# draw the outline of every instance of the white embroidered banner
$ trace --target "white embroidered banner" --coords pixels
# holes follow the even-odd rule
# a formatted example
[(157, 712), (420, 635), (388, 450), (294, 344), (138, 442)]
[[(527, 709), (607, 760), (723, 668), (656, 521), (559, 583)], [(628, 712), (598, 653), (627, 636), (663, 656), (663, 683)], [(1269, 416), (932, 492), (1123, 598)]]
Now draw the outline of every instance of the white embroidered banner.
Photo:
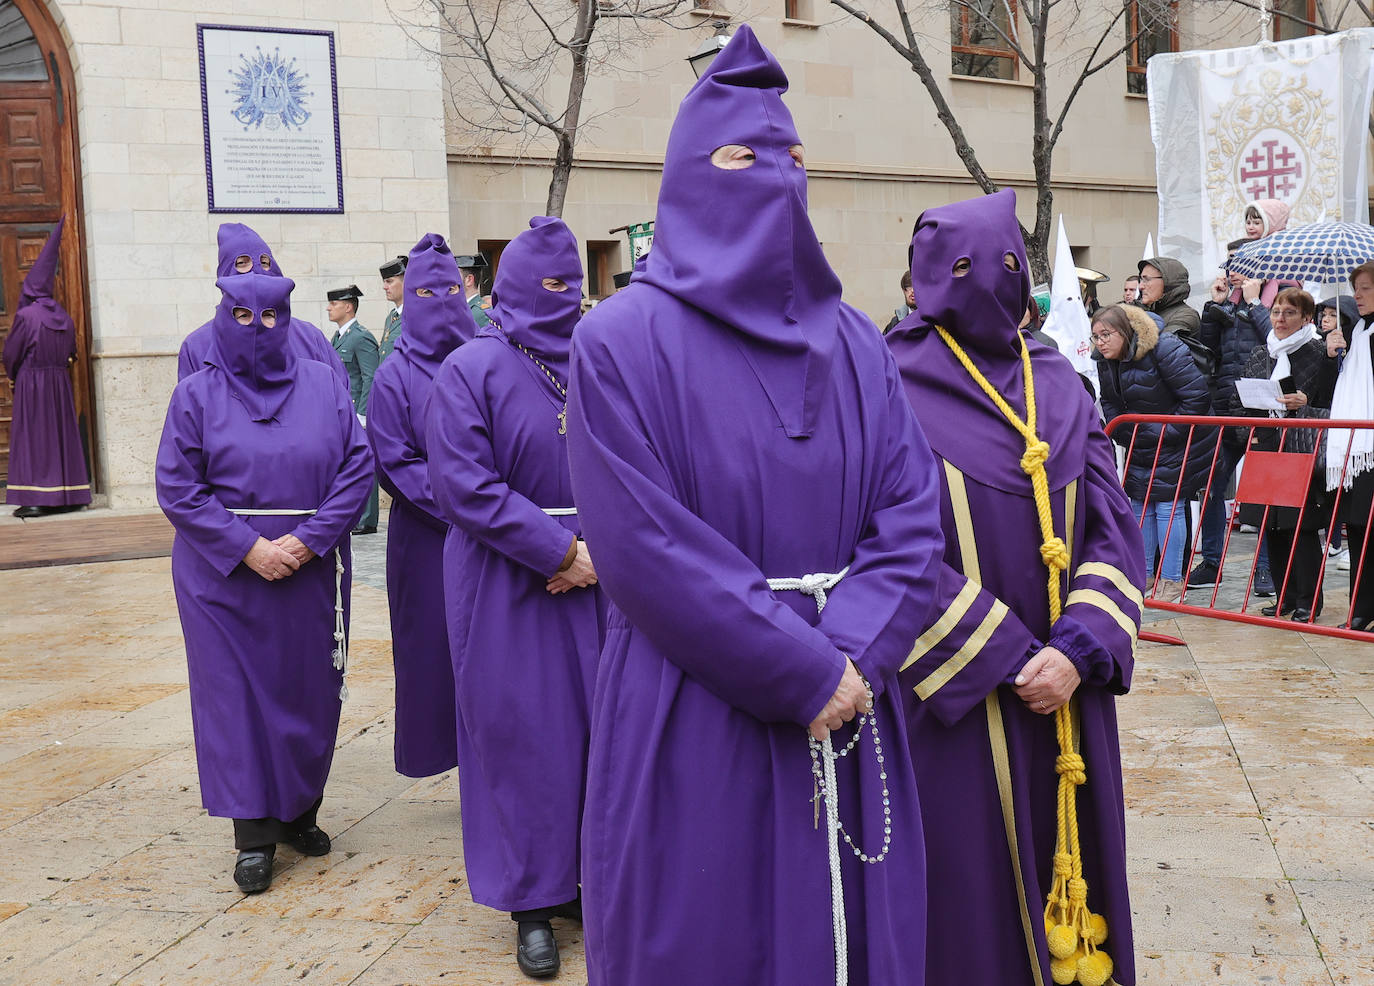
[(1374, 27), (1238, 49), (1160, 54), (1149, 59), (1148, 90), (1159, 194), (1159, 254), (1183, 261), (1192, 277), (1192, 300), (1199, 308), (1225, 257), (1227, 242), (1244, 237), (1244, 210), (1255, 199), (1279, 199), (1291, 206), (1290, 227), (1321, 221), (1368, 222), (1367, 148), (1374, 47)]

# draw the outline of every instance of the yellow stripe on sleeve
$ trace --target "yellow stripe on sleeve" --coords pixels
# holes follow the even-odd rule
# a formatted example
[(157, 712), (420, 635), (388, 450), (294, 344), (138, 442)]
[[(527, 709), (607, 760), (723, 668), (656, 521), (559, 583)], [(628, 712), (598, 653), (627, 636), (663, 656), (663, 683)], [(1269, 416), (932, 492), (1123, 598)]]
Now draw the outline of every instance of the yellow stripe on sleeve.
[(1008, 614), (1008, 608), (1002, 601), (996, 600), (982, 621), (956, 653), (937, 669), (914, 687), (919, 699), (926, 700), (932, 696), (979, 654)]

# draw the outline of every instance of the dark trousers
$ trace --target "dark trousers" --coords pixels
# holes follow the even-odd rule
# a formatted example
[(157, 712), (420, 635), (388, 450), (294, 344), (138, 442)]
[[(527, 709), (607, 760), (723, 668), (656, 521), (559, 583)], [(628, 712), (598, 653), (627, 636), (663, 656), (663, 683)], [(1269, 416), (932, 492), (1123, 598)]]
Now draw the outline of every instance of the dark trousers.
[(357, 526), (367, 528), (374, 528), (378, 527), (379, 511), (379, 486), (375, 478), (363, 513)]
[[(1350, 599), (1353, 605), (1353, 618), (1366, 620), (1374, 618), (1374, 544), (1370, 543), (1368, 527), (1346, 523), (1346, 541), (1350, 555)], [(1364, 566), (1363, 574), (1358, 572), (1362, 558)]]
[(1311, 609), (1314, 613), (1320, 610), (1321, 602), (1319, 582), (1322, 560), (1322, 541), (1317, 531), (1269, 528), (1266, 533), (1269, 549), (1269, 565), (1281, 612), (1287, 612), (1296, 608)]
[(535, 909), (511, 912), (511, 920), (518, 922), (549, 921), (556, 917), (572, 918), (581, 922), (581, 908), (582, 900), (580, 894), (577, 898), (564, 904)]
[(288, 841), (293, 836), (316, 825), (317, 816), (322, 800), (322, 796), (295, 820), (283, 821), (275, 818), (233, 819), (235, 848), (240, 851), (261, 848)]

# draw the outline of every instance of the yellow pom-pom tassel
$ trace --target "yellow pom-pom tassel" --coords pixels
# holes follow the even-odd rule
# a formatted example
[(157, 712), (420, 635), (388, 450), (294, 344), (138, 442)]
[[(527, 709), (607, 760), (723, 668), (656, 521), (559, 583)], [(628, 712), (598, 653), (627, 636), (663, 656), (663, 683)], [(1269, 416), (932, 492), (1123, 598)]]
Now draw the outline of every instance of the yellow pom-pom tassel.
[(1087, 937), (1095, 947), (1104, 943), (1108, 935), (1108, 927), (1105, 917), (1099, 914), (1090, 914), (1089, 919), (1089, 931)]
[(1050, 953), (1057, 959), (1067, 959), (1073, 956), (1078, 948), (1079, 940), (1077, 933), (1071, 926), (1060, 924), (1051, 928), (1047, 934), (1047, 942)]
[(1103, 986), (1111, 976), (1114, 965), (1109, 955), (1103, 951), (1097, 951), (1092, 954), (1083, 956), (1078, 960), (1076, 969), (1078, 982), (1084, 986)]
[(1044, 918), (1045, 931), (1047, 940), (1048, 940), (1049, 936), (1058, 923), (1047, 914)]
[(1051, 959), (1051, 973), (1053, 981), (1060, 986), (1068, 986), (1073, 983), (1078, 973), (1078, 962), (1084, 956), (1080, 950), (1067, 957)]

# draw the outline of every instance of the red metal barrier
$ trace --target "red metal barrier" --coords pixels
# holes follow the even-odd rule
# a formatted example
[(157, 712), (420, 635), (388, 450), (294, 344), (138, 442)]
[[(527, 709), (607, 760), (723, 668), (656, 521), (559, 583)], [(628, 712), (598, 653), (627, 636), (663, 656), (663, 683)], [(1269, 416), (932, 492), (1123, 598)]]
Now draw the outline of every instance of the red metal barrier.
[[(1206, 480), (1199, 492), (1186, 499), (1179, 496), (1190, 471), (1180, 468), (1164, 537), (1160, 539), (1159, 560), (1145, 604), (1155, 609), (1374, 643), (1374, 630), (1360, 631), (1315, 623), (1324, 599), (1323, 587), (1333, 532), (1343, 523), (1341, 508), (1349, 454), (1356, 431), (1374, 431), (1374, 421), (1127, 414), (1110, 421), (1105, 429), (1109, 437), (1127, 427), (1133, 429), (1125, 450), (1128, 468), (1142, 425), (1167, 425), (1176, 431), (1187, 428), (1183, 449), (1184, 462), (1202, 464), (1197, 455), (1208, 461)], [(1235, 503), (1263, 506), (1254, 554), (1250, 558), (1244, 595), (1238, 610), (1217, 606), (1235, 523), (1228, 515), (1218, 572), (1206, 606), (1188, 602), (1188, 578), (1200, 553), (1201, 521), (1185, 549), (1180, 598), (1168, 599), (1158, 597), (1165, 552), (1175, 522), (1187, 523), (1190, 500), (1196, 498), (1205, 507), (1207, 496), (1224, 496), (1227, 477), (1217, 477), (1223, 428), (1245, 428), (1245, 453)], [(1309, 599), (1296, 599), (1289, 583), (1306, 520), (1310, 531), (1319, 523), (1307, 516), (1314, 482), (1325, 488), (1326, 473), (1314, 474), (1331, 429), (1348, 429), (1340, 484), (1330, 493), (1331, 505), (1323, 518), (1320, 558), (1314, 592)], [(1275, 507), (1298, 510), (1282, 579), (1275, 578), (1275, 617), (1250, 612), (1261, 539), (1269, 528), (1270, 513)], [(1374, 501), (1364, 519), (1365, 536), (1358, 557), (1352, 552), (1349, 570), (1352, 586), (1374, 576), (1374, 530)], [(1169, 430), (1161, 426), (1154, 451), (1141, 514), (1141, 525), (1149, 521), (1150, 496)], [(1284, 451), (1297, 431), (1312, 433), (1311, 452)], [(1271, 444), (1277, 431), (1277, 450), (1253, 448), (1257, 431)], [(1292, 607), (1315, 615), (1301, 622), (1282, 615)], [(1142, 631), (1141, 638), (1180, 642), (1166, 636)], [(1342, 623), (1349, 625), (1353, 609), (1353, 596)], [(1196, 595), (1208, 594), (1208, 589), (1195, 589)], [(1277, 528), (1274, 537), (1287, 529)]]

